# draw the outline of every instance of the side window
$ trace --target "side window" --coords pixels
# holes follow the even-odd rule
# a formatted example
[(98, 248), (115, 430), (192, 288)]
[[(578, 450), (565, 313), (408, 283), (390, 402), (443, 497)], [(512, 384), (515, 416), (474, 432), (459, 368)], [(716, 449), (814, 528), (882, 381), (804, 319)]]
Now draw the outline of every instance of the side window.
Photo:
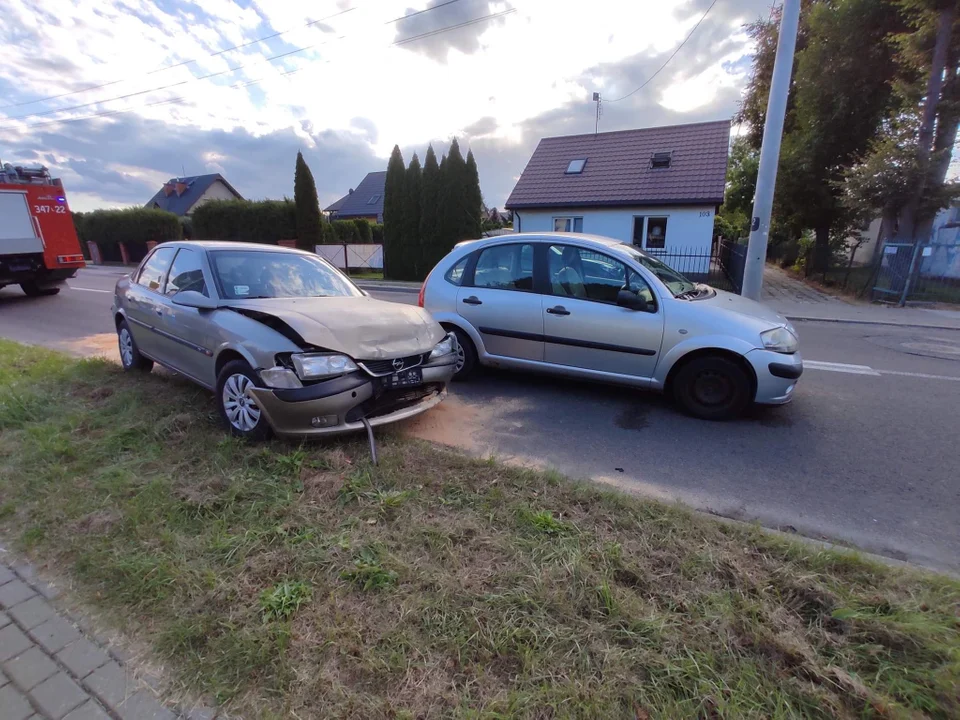
[(149, 289), (157, 292), (161, 291), (164, 277), (167, 271), (170, 266), (176, 252), (175, 248), (163, 247), (156, 249), (144, 265), (137, 278), (136, 283)]
[(463, 281), (463, 275), (470, 256), (468, 255), (459, 261), (445, 273), (444, 278), (446, 281), (456, 286), (462, 285)]
[(599, 252), (573, 246), (551, 245), (548, 249), (548, 268), (552, 294), (561, 297), (568, 297), (615, 304), (620, 290), (628, 286), (626, 266), (621, 262)]
[(528, 244), (510, 244), (490, 247), (482, 250), (478, 258), (474, 276), (473, 286), (508, 290), (533, 291), (533, 246)]
[(203, 274), (200, 255), (195, 251), (187, 249), (180, 249), (172, 263), (166, 287), (165, 294), (171, 296), (181, 291), (192, 290), (208, 296)]

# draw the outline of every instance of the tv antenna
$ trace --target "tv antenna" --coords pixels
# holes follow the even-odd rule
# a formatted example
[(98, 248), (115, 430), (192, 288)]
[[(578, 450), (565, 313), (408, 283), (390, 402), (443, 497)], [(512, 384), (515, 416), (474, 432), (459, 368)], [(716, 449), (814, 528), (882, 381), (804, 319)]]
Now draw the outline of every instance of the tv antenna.
[(593, 92), (593, 100), (596, 104), (596, 116), (595, 131), (595, 135), (598, 134), (599, 124), (599, 120), (602, 114), (602, 103), (601, 96), (599, 92)]

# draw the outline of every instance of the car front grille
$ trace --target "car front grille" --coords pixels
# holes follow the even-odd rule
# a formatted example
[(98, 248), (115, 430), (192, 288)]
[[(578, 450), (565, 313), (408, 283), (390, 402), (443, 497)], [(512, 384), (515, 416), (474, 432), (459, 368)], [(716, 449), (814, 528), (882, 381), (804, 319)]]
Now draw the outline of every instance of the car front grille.
[(390, 375), (397, 372), (422, 365), (428, 354), (421, 354), (400, 358), (369, 360), (358, 360), (357, 363), (362, 369), (372, 376), (379, 377)]

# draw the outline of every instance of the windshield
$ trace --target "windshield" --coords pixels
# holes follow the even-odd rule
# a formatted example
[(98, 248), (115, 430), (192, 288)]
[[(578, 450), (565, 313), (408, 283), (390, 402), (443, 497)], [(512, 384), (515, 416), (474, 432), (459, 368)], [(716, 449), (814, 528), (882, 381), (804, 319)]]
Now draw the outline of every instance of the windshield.
[(675, 297), (691, 291), (696, 290), (697, 285), (686, 278), (681, 274), (655, 258), (640, 252), (630, 245), (622, 243), (617, 246), (620, 250), (651, 271), (670, 291)]
[(362, 297), (361, 291), (339, 272), (316, 257), (276, 251), (211, 251), (212, 266), (216, 281), (222, 297), (233, 300), (260, 298), (338, 297)]

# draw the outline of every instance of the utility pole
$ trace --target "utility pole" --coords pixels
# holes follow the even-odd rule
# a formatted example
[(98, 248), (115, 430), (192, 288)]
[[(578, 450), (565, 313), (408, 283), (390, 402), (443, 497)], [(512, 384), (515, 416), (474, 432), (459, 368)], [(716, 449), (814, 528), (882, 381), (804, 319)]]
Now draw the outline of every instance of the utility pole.
[(742, 290), (742, 296), (759, 301), (761, 292), (781, 143), (800, 16), (800, 0), (783, 0), (778, 42), (768, 101), (760, 158)]
[(600, 117), (602, 113), (601, 96), (599, 92), (593, 92), (593, 100), (596, 104), (596, 116), (595, 131), (595, 135), (598, 134), (599, 122)]

